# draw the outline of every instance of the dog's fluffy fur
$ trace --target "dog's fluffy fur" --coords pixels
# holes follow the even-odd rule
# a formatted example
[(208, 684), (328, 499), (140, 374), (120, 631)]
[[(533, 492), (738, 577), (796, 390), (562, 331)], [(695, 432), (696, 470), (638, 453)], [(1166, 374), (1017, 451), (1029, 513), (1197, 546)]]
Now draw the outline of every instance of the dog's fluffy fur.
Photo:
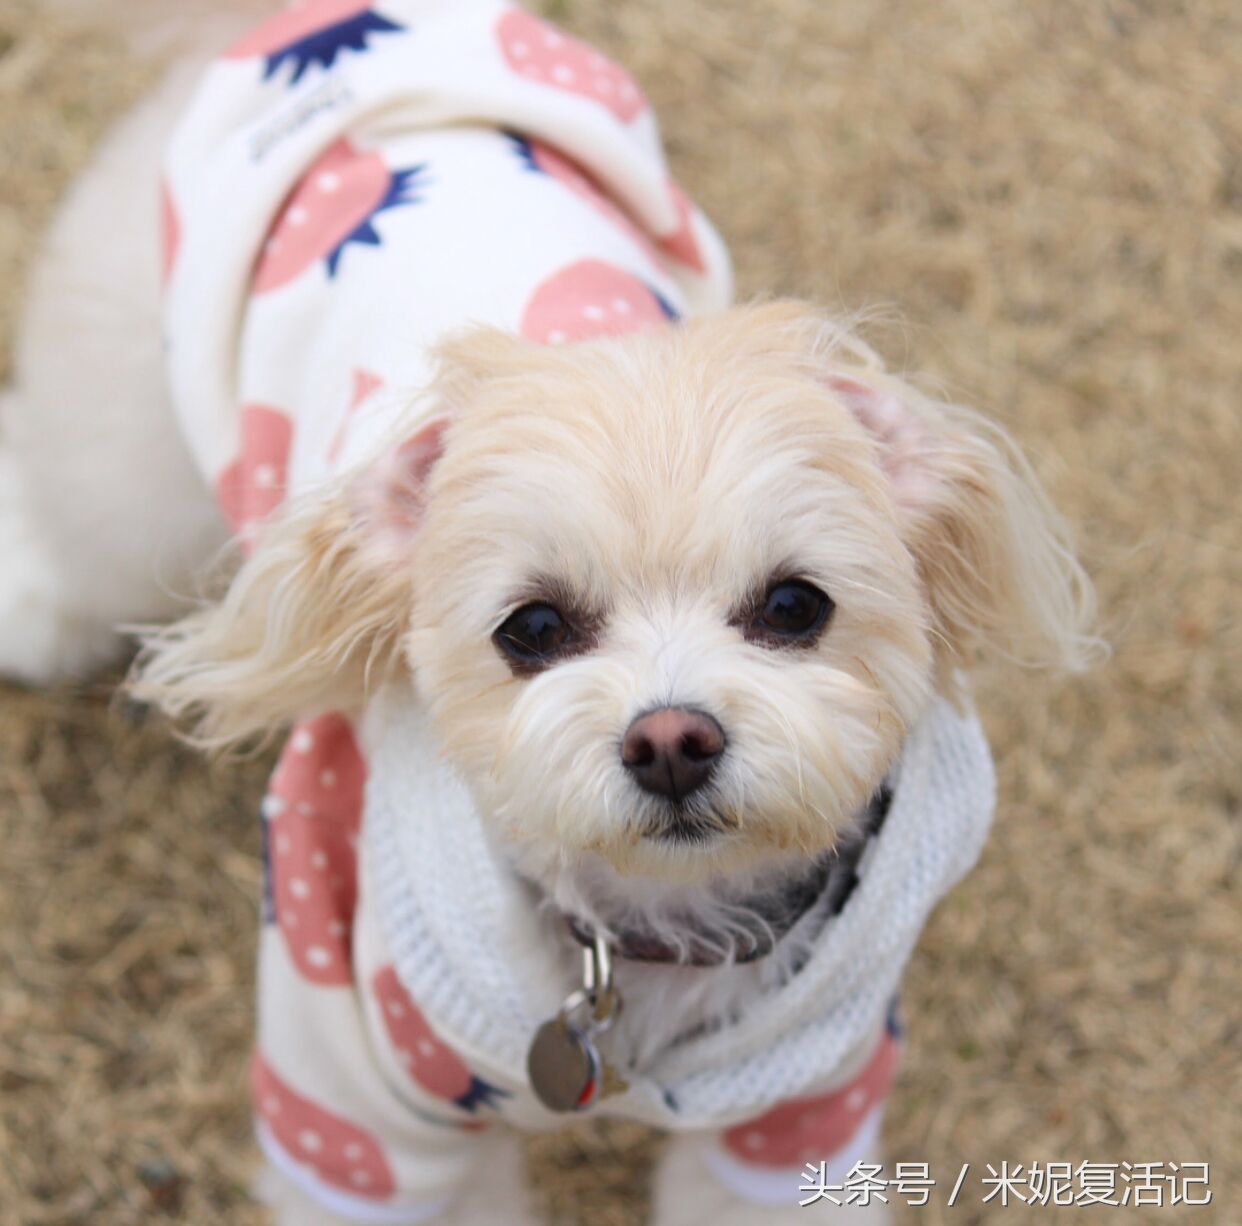
[[(951, 693), (981, 654), (1074, 669), (1093, 652), (1091, 590), (1059, 523), (1012, 443), (973, 412), (934, 402), (887, 372), (867, 348), (806, 304), (773, 302), (618, 341), (549, 350), (490, 330), (445, 345), (438, 382), (410, 407), (383, 456), (279, 512), (220, 600), (149, 637), (134, 689), (188, 722), (202, 741), (218, 746), (272, 733), (297, 716), (359, 705), (383, 676), (409, 669), (449, 753), (516, 867), (541, 884), (552, 902), (617, 930), (640, 922), (675, 943), (690, 926), (727, 946), (746, 896), (833, 845), (893, 764), (907, 731), (936, 691)], [(166, 618), (221, 542), (220, 524), (180, 442), (162, 388), (156, 306), (154, 158), (197, 70), (187, 61), (112, 137), (65, 207), (33, 285), (14, 389), (6, 395), (0, 427), (0, 671), (39, 683), (92, 666), (116, 650), (118, 622)], [(703, 844), (646, 839), (664, 803), (636, 789), (619, 762), (619, 738), (637, 711), (668, 703), (710, 710), (726, 730), (730, 747), (700, 809), (722, 832)], [(722, 1015), (778, 972), (759, 967), (655, 968), (629, 1001), (625, 1022), (632, 1051), (651, 1051), (690, 1020)], [(778, 650), (747, 641), (735, 623), (765, 585), (787, 575), (811, 579), (836, 601), (834, 617), (814, 648)], [(592, 628), (593, 648), (531, 677), (513, 674), (490, 635), (517, 605), (549, 597)], [(775, 1222), (779, 1214), (725, 1203), (709, 1208), (686, 1139), (673, 1146), (656, 1191), (658, 1221)], [(462, 1207), (460, 1221), (517, 1221), (509, 1201), (495, 1210)], [(204, 17), (222, 32), (244, 6), (212, 6)], [(292, 1206), (282, 1221), (315, 1222), (314, 1210)]]
[[(1077, 663), (1086, 585), (1050, 513), (997, 431), (966, 411), (932, 403), (884, 373), (870, 353), (805, 305), (781, 303), (746, 308), (618, 342), (547, 348), (488, 330), (444, 346), (440, 381), (395, 437), (425, 441), (415, 466), (403, 471), (392, 447), (374, 464), (291, 506), (269, 527), (223, 600), (151, 638), (137, 690), (179, 716), (195, 717), (202, 740), (219, 745), (266, 732), (309, 710), (356, 706), (370, 684), (396, 666), (411, 669), (447, 751), (527, 871), (553, 889), (648, 881), (676, 890), (824, 852), (871, 795), (934, 689), (952, 689), (955, 674), (986, 648), (1034, 663)], [(618, 737), (638, 711), (666, 704), (703, 708), (719, 718), (732, 744), (702, 808), (726, 833), (710, 847), (645, 839), (666, 803), (635, 789), (619, 759)], [(793, 575), (813, 580), (837, 602), (830, 626), (813, 649), (774, 649), (746, 641), (736, 615), (773, 580)], [(532, 678), (512, 673), (490, 638), (515, 606), (546, 597), (594, 630), (593, 648)]]

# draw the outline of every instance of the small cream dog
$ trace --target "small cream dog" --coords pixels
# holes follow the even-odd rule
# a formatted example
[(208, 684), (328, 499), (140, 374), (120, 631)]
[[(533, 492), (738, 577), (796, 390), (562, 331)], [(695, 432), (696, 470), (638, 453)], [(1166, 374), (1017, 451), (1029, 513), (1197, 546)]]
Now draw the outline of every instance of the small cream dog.
[[(970, 864), (990, 815), (990, 785), (969, 711), (965, 676), (983, 655), (1073, 670), (1093, 653), (1091, 588), (1026, 463), (1000, 430), (887, 374), (873, 353), (811, 306), (786, 301), (725, 310), (724, 256), (704, 218), (663, 180), (654, 129), (621, 69), (519, 10), (493, 2), (311, 0), (236, 41), (261, 3), (178, 7), (195, 49), (115, 132), (69, 198), (34, 277), (14, 385), (0, 415), (0, 672), (36, 685), (80, 673), (117, 653), (124, 623), (173, 622), (149, 636), (132, 684), (218, 747), (296, 726), (265, 808), (272, 865), (263, 948), (256, 1106), (270, 1167), (261, 1187), (283, 1223), (529, 1221), (511, 1129), (549, 1127), (559, 1102), (666, 1125), (674, 1134), (656, 1178), (653, 1219), (660, 1224), (800, 1222), (799, 1182), (872, 1160), (894, 1052), (888, 1002), (925, 911)], [(227, 538), (217, 498), (247, 548), (221, 599), (183, 617), (181, 601)], [(373, 83), (429, 72), (418, 106), (455, 89), (456, 54), (478, 74), (463, 110), (403, 111)], [(177, 239), (157, 253), (159, 154), (197, 89), (162, 212)], [(582, 947), (594, 978), (525, 1069), (533, 1032), (578, 985)], [(302, 241), (327, 195), (363, 203), (316, 248)], [(834, 940), (875, 941), (877, 969), (848, 983)], [(256, 100), (241, 144), (212, 124), (212, 88), (237, 125), (237, 88)], [(312, 163), (309, 145), (268, 169), (336, 109), (341, 118)], [(837, 1218), (882, 1216), (882, 1200), (838, 1192)], [(418, 226), (465, 225), (481, 209), (469, 243), (418, 237)], [(161, 31), (156, 9), (126, 6), (137, 38)], [(205, 94), (198, 78), (222, 39), (234, 47)], [(238, 247), (252, 203), (261, 242)], [(213, 175), (237, 187), (225, 218)], [(401, 263), (407, 232), (429, 258)], [(350, 865), (328, 888), (309, 879)]]

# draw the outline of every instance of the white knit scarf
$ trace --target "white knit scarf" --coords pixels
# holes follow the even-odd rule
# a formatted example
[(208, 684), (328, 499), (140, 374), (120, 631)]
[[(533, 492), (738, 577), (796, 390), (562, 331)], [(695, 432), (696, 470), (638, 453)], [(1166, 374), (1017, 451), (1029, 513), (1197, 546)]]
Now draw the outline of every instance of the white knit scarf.
[[(760, 997), (734, 1023), (673, 1045), (644, 1067), (626, 1072), (630, 1090), (600, 1110), (668, 1128), (709, 1127), (752, 1116), (829, 1078), (874, 1033), (932, 908), (974, 865), (990, 828), (995, 798), (995, 773), (978, 719), (937, 699), (910, 735), (900, 761), (891, 808), (868, 856), (862, 879), (840, 913), (826, 924), (806, 965), (783, 986)], [(395, 686), (376, 703), (367, 722), (371, 769), (364, 827), (365, 849), (378, 919), (401, 979), (437, 1029), (464, 1052), (477, 1054), (518, 1083), (524, 1083), (526, 1050), (536, 1027), (554, 1013), (568, 990), (563, 957), (535, 900), (494, 850), (463, 783), (439, 756), (427, 719), (405, 686)]]

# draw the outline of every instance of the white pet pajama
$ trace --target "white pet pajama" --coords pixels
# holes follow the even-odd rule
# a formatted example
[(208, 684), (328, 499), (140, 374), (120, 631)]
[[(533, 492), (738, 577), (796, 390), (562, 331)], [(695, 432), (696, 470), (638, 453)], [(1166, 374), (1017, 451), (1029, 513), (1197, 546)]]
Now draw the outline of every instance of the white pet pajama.
[[(272, 19), (211, 67), (169, 151), (164, 197), (167, 354), (177, 413), (196, 460), (244, 544), (281, 502), (372, 455), (431, 375), (431, 347), (471, 323), (491, 324), (549, 345), (626, 332), (725, 307), (732, 291), (728, 258), (714, 229), (669, 178), (652, 113), (630, 76), (586, 45), (500, 0), (307, 0)], [(561, 1122), (532, 1093), (524, 1070), (531, 1037), (574, 987), (564, 970), (572, 938), (495, 854), (461, 784), (441, 761), (408, 692), (391, 685), (357, 726), (333, 713), (294, 728), (264, 803), (267, 884), (260, 952), (259, 1031), (252, 1078), (260, 1139), (271, 1162), (324, 1207), (357, 1222), (414, 1223), (436, 1213), (472, 1174), (477, 1132), (497, 1122), (542, 1129)], [(794, 1205), (804, 1167), (825, 1161), (836, 1180), (873, 1152), (897, 1051), (890, 1010), (902, 969), (930, 908), (974, 862), (992, 815), (992, 770), (978, 724), (937, 704), (909, 739), (883, 827), (872, 841), (858, 887), (835, 918), (809, 913), (796, 922), (824, 925), (805, 966), (733, 1025), (674, 1043), (648, 1067), (621, 1069), (628, 1086), (592, 1110), (704, 1135), (706, 1166), (742, 1198)]]

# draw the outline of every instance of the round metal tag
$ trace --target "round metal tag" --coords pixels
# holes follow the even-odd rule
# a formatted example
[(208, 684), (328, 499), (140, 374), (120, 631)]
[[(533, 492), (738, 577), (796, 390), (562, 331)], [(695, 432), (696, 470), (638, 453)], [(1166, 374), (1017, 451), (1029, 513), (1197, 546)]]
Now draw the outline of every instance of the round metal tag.
[(537, 1030), (528, 1052), (527, 1069), (531, 1087), (541, 1103), (551, 1111), (562, 1113), (584, 1110), (595, 1102), (600, 1093), (602, 1068), (599, 1053), (587, 1035), (558, 1016), (546, 1022)]

